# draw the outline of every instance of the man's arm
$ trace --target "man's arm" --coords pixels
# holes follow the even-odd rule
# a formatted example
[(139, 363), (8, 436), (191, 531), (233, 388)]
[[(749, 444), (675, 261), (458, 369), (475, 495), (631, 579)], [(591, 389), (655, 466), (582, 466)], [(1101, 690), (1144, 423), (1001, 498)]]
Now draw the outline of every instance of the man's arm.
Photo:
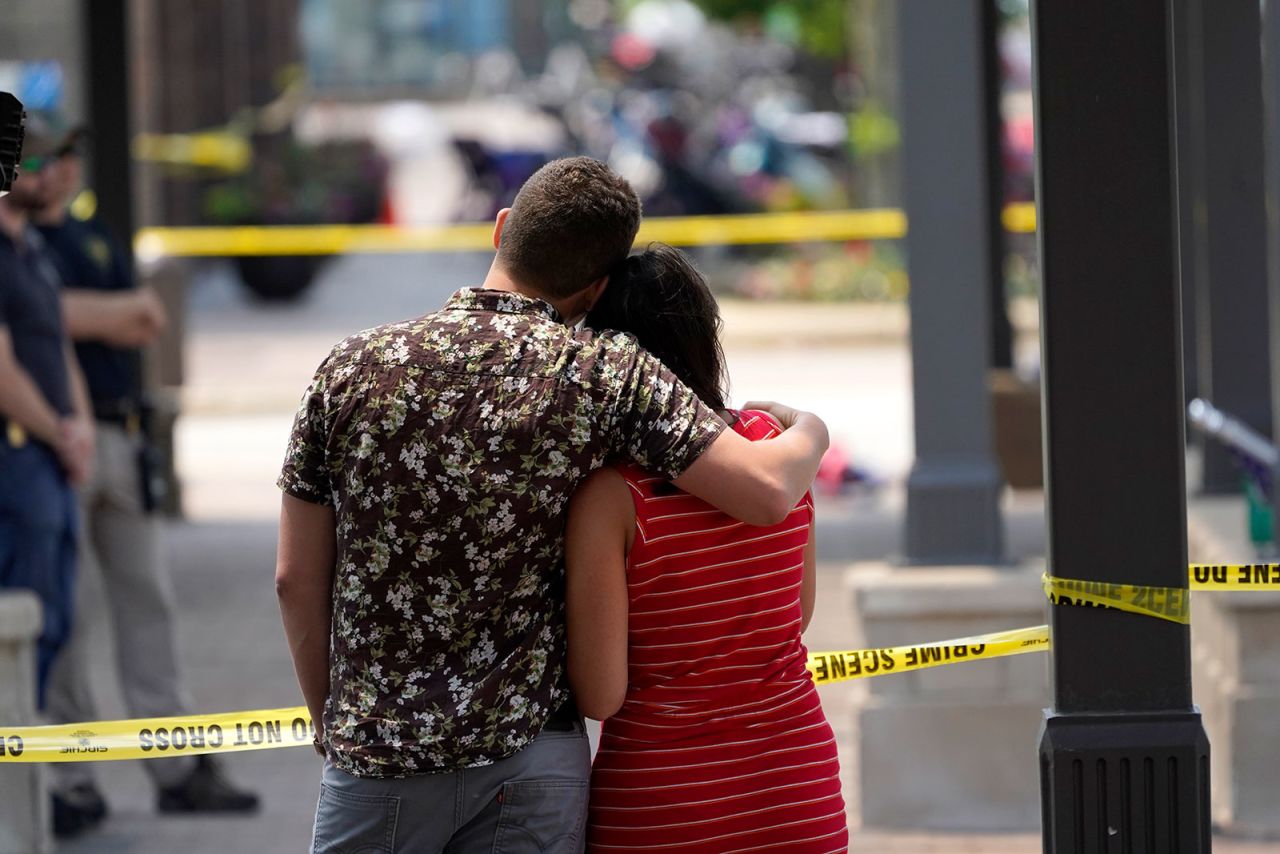
[(107, 292), (70, 288), (63, 291), (62, 305), (68, 333), (75, 340), (98, 341), (121, 348), (138, 348), (152, 343), (164, 329), (167, 320), (163, 307), (155, 293), (146, 289)]
[[(49, 403), (31, 376), (16, 359), (9, 330), (0, 324), (0, 414), (23, 428), (30, 434), (53, 448), (72, 483), (80, 483), (87, 479), (93, 458), (92, 418), (62, 417)], [(88, 405), (78, 367), (72, 355), (68, 365), (74, 406)]]
[(87, 385), (77, 357), (69, 339), (65, 339), (63, 350), (68, 375), (73, 413), (72, 417), (63, 420), (62, 430), (65, 447), (65, 465), (72, 483), (79, 484), (87, 481), (91, 473), (96, 453), (95, 422)]
[(0, 413), (22, 427), (30, 434), (56, 448), (60, 445), (62, 438), (61, 416), (48, 402), (30, 375), (18, 362), (13, 347), (11, 334), (6, 326), (0, 326)]
[[(673, 483), (681, 489), (704, 500), (735, 518), (753, 525), (772, 525), (783, 521), (811, 486), (829, 444), (829, 435), (825, 424), (813, 414), (777, 407), (771, 410), (787, 429), (779, 436), (768, 441), (753, 442), (731, 430), (725, 430)], [(746, 408), (767, 409), (770, 405), (752, 403)]]
[(724, 423), (686, 384), (628, 336), (616, 334), (597, 338), (605, 364), (610, 362), (618, 379), (613, 453), (672, 479), (679, 488), (702, 499), (739, 520), (754, 525), (772, 525), (784, 520), (810, 487), (829, 443), (826, 425), (816, 416), (772, 403), (752, 403), (749, 408), (763, 409), (776, 418), (785, 432), (770, 441), (753, 442), (725, 427)]
[(331, 507), (311, 503), (286, 494), (282, 498), (279, 540), (275, 584), (285, 631), (300, 688), (317, 732), (321, 729), (324, 704), (329, 692), (329, 648), (332, 619), (332, 586), (335, 566), (336, 544), (335, 515)]

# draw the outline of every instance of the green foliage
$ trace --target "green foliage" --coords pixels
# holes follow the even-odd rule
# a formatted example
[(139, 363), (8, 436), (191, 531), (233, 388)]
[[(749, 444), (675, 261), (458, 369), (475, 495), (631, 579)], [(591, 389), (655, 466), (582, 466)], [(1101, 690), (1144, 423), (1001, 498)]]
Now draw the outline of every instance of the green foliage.
[(897, 149), (901, 136), (898, 122), (877, 101), (868, 101), (857, 111), (851, 114), (849, 118), (850, 133), (849, 140), (852, 154), (856, 157), (873, 157)]
[(693, 0), (709, 17), (732, 23), (740, 23), (753, 20), (761, 23), (767, 32), (783, 41), (798, 41), (799, 46), (816, 56), (834, 59), (842, 58), (846, 54), (848, 28), (846, 14), (846, 0), (790, 0), (784, 3), (777, 0)]
[(331, 142), (315, 146), (302, 146), (288, 136), (258, 137), (259, 150), (253, 161), (253, 168), (243, 174), (209, 186), (203, 195), (202, 210), (205, 222), (229, 225), (256, 224), (357, 223), (374, 221), (381, 208), (387, 165), (371, 144), (363, 141)]

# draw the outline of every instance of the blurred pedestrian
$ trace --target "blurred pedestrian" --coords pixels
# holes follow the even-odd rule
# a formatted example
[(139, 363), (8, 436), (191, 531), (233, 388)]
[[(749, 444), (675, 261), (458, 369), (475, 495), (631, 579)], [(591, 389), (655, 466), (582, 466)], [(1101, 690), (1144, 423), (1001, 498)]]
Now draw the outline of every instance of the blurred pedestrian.
[(614, 456), (644, 464), (734, 515), (762, 522), (781, 519), (805, 492), (827, 443), (825, 425), (808, 414), (774, 441), (753, 443), (732, 431), (687, 387), (626, 335), (596, 335), (572, 329), (606, 288), (610, 271), (628, 253), (640, 222), (640, 206), (630, 186), (598, 161), (572, 157), (543, 166), (498, 216), (493, 237), (497, 255), (481, 287), (461, 290), (437, 313), (355, 334), (337, 346), (321, 366), (298, 412), (279, 484), (284, 491), (276, 586), (297, 675), (326, 757), (312, 845), (315, 852), (580, 852), (586, 809), (590, 749), (564, 673), (563, 529), (569, 496), (584, 477)]
[[(106, 608), (113, 631), (117, 671), (128, 712), (136, 718), (192, 714), (191, 703), (179, 668), (172, 584), (164, 558), (152, 486), (156, 456), (149, 444), (139, 348), (155, 341), (167, 321), (161, 303), (152, 290), (136, 287), (127, 254), (97, 218), (81, 220), (69, 214), (69, 205), (81, 187), (83, 132), (73, 131), (64, 138), (46, 169), (49, 197), (33, 218), (65, 283), (62, 299), (68, 326), (87, 385), (96, 426), (97, 467), (79, 492), (83, 523), (76, 597), (79, 614)], [(186, 756), (143, 762), (157, 788), (157, 808), (162, 812), (246, 812), (257, 808), (258, 797), (229, 783), (211, 756)], [(54, 722), (70, 723), (100, 719), (90, 683), (92, 651), (82, 618), (51, 675), (48, 710)], [(54, 766), (53, 822), (56, 836), (70, 836), (92, 827), (107, 815), (107, 804), (97, 785), (94, 763), (60, 763)], [(89, 574), (98, 575), (106, 602), (88, 602)]]
[(47, 204), (51, 186), (49, 170), (55, 143), (34, 123), (27, 128), (24, 155), (10, 193), (0, 199), (0, 412), (5, 434), (0, 439), (0, 588), (29, 588), (39, 596), (43, 609), (43, 629), (37, 645), (37, 703), (45, 705), (51, 667), (70, 633), (73, 613), (73, 580), (76, 564), (77, 513), (71, 484), (86, 482), (92, 469), (94, 450), (93, 423), (83, 382), (65, 330), (60, 302), (58, 274), (45, 252), (43, 240), (30, 222), (30, 214)]

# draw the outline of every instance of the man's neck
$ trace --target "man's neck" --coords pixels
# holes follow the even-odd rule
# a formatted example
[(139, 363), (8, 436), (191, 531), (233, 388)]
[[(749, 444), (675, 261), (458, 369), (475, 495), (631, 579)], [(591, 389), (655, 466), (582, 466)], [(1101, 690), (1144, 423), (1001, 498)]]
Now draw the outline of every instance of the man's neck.
[(16, 244), (22, 245), (26, 242), (24, 234), (28, 221), (28, 215), (26, 211), (15, 207), (5, 199), (0, 199), (0, 231)]
[(67, 206), (62, 204), (56, 204), (44, 208), (34, 214), (32, 218), (37, 225), (48, 226), (60, 226), (65, 222), (68, 216), (69, 210)]
[(534, 299), (541, 300), (551, 305), (559, 313), (562, 318), (568, 318), (573, 310), (572, 305), (572, 299), (564, 300), (555, 300), (543, 294), (536, 289), (518, 282), (507, 274), (498, 264), (494, 263), (490, 268), (481, 286), (481, 288), (516, 293)]

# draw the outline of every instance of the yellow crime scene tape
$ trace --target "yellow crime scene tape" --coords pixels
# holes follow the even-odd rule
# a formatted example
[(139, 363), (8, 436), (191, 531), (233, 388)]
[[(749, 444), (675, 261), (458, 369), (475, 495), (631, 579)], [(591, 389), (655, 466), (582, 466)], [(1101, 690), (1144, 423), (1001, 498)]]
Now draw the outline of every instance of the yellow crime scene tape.
[(1251, 564), (1191, 564), (1188, 568), (1188, 588), (1169, 588), (1060, 578), (1047, 574), (1043, 576), (1043, 586), (1051, 604), (1080, 605), (1115, 609), (1185, 624), (1190, 622), (1190, 591), (1241, 592), (1280, 591), (1280, 563), (1255, 563)]
[[(162, 718), (108, 721), (48, 726), (12, 727), (0, 726), (0, 763), (26, 763), (100, 761), (162, 758), (170, 756), (247, 751), (312, 745), (315, 732), (306, 707)], [(910, 671), (963, 662), (1047, 650), (1050, 633), (1046, 625), (910, 646), (811, 653), (807, 663), (817, 685)]]
[(269, 749), (313, 744), (314, 730), (306, 707), (283, 709), (235, 712), (206, 715), (110, 721), (34, 727), (0, 727), (0, 762), (70, 762), (160, 758), (171, 756)]
[(1047, 624), (944, 641), (887, 648), (810, 653), (807, 664), (815, 683), (821, 685), (848, 680), (901, 673), (971, 661), (1016, 655), (1047, 650), (1051, 641)]
[(1108, 608), (1154, 617), (1183, 624), (1190, 623), (1190, 591), (1186, 588), (1166, 588), (1058, 578), (1047, 574), (1043, 578), (1043, 585), (1050, 602), (1055, 605), (1078, 605)]
[[(135, 252), (143, 258), (272, 255), (312, 255), (492, 250), (493, 223), (470, 223), (437, 226), (347, 225), (249, 226), (221, 227), (156, 227), (140, 229), (135, 238)], [(908, 232), (905, 212), (897, 209), (863, 209), (854, 210), (647, 218), (643, 221), (636, 244), (658, 241), (677, 246), (694, 246), (900, 239)], [(1014, 233), (1033, 233), (1037, 227), (1034, 204), (1020, 203), (1007, 206), (1001, 214), (1005, 229)]]
[[(314, 729), (306, 707), (45, 726), (0, 726), (0, 763), (72, 762), (162, 758), (169, 756), (271, 749), (312, 745)], [(1043, 625), (914, 645), (809, 653), (807, 665), (817, 685), (903, 673), (949, 665), (1050, 650), (1050, 627)], [(1078, 604), (1122, 610), (1185, 624), (1189, 621), (1189, 590), (1066, 579), (1045, 574), (1043, 586), (1052, 604)], [(1190, 565), (1188, 575), (1190, 591), (1280, 591), (1280, 563)]]

